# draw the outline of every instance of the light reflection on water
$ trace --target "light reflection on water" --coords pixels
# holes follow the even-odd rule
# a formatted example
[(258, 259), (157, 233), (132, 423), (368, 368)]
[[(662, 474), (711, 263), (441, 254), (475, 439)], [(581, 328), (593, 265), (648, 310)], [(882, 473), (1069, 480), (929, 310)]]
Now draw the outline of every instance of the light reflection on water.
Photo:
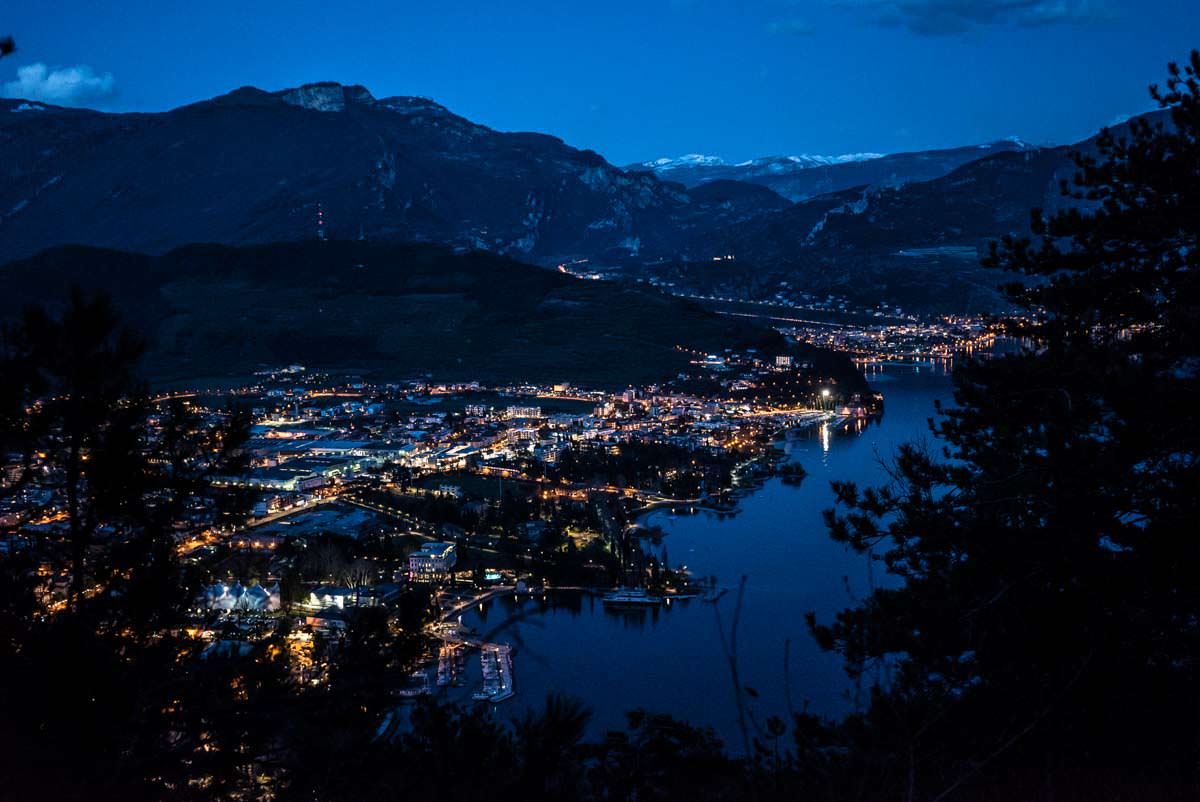
[[(882, 419), (852, 421), (789, 435), (782, 447), (810, 473), (799, 486), (789, 486), (776, 479), (743, 500), (735, 514), (703, 513), (673, 517), (668, 509), (651, 513), (645, 520), (664, 529), (661, 549), (672, 566), (687, 565), (696, 576), (717, 576), (722, 586), (734, 587), (745, 574), (747, 583), (738, 637), (739, 672), (744, 683), (755, 689), (754, 709), (758, 720), (805, 708), (817, 713), (838, 713), (853, 707), (855, 694), (836, 657), (819, 651), (809, 636), (802, 615), (811, 610), (825, 621), (863, 594), (882, 576), (882, 568), (830, 541), (821, 514), (833, 502), (830, 480), (851, 480), (866, 486), (884, 480), (880, 460), (890, 457), (901, 443), (927, 435), (935, 398), (951, 401), (949, 380), (940, 369), (887, 366), (869, 377), (886, 398)], [(731, 747), (740, 742), (730, 674), (721, 649), (713, 606), (696, 599), (661, 608), (620, 611), (605, 608), (596, 597), (565, 593), (546, 599), (498, 599), (464, 616), (464, 623), (491, 639), (513, 644), (516, 697), (497, 708), (502, 716), (517, 716), (526, 706), (539, 704), (550, 690), (579, 696), (593, 708), (593, 735), (624, 725), (624, 712), (638, 706), (712, 726)], [(450, 695), (468, 699), (478, 678), (478, 658), (471, 658), (472, 683)], [(727, 626), (733, 611), (733, 593), (720, 602)]]

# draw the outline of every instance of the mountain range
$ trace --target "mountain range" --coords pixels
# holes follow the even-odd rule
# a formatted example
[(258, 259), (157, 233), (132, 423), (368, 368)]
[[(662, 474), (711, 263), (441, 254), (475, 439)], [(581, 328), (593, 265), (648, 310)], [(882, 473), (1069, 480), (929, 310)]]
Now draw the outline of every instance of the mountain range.
[(747, 299), (782, 281), (820, 293), (837, 293), (869, 305), (884, 299), (934, 311), (970, 311), (995, 307), (1000, 276), (976, 267), (978, 254), (993, 237), (1028, 231), (1028, 209), (1059, 204), (1059, 182), (1071, 173), (1070, 148), (1036, 148), (1015, 140), (943, 150), (885, 155), (857, 154), (844, 157), (769, 157), (731, 166), (703, 156), (617, 168), (592, 151), (576, 149), (546, 134), (499, 132), (467, 120), (427, 98), (374, 98), (364, 87), (322, 82), (272, 93), (251, 87), (162, 113), (110, 113), (58, 107), (27, 100), (0, 100), (0, 264), (68, 243), (158, 255), (197, 241), (241, 245), (317, 238), (372, 240), (439, 243), (461, 251), (484, 250), (542, 266), (585, 261), (618, 277), (644, 278), (647, 270), (668, 270), (686, 288), (715, 283)]
[[(1003, 309), (996, 286), (1015, 277), (981, 268), (978, 263), (990, 243), (1006, 234), (1028, 235), (1031, 208), (1053, 212), (1077, 202), (1064, 197), (1062, 187), (1077, 171), (1071, 153), (1095, 154), (1096, 137), (1069, 146), (1010, 149), (970, 161), (935, 179), (903, 183), (860, 186), (818, 196), (737, 224), (709, 231), (690, 243), (695, 251), (737, 254), (736, 262), (722, 262), (720, 277), (713, 278), (713, 271), (683, 266), (685, 272), (705, 274), (724, 285), (759, 287), (759, 295), (782, 280), (816, 294), (833, 293), (869, 307), (882, 299), (909, 309), (927, 311), (998, 311)], [(1160, 110), (1143, 116), (1153, 124), (1169, 125), (1169, 114)], [(1128, 122), (1112, 129), (1118, 138), (1128, 132)]]
[(317, 83), (277, 93), (248, 88), (160, 114), (111, 114), (16, 100), (0, 101), (0, 258), (0, 263), (66, 242), (157, 253), (191, 242), (254, 243), (314, 237), (320, 210), (330, 237), (440, 242), (459, 247), (490, 250), (545, 264), (570, 258), (674, 249), (681, 233), (694, 228), (727, 225), (788, 203), (765, 188), (749, 185), (714, 187), (691, 193), (680, 185), (617, 169), (593, 152), (572, 148), (550, 135), (501, 132), (470, 122), (427, 99), (411, 97), (373, 98), (364, 87)]
[(938, 178), (965, 164), (998, 153), (1036, 150), (1016, 137), (991, 143), (946, 149), (888, 154), (856, 153), (836, 156), (802, 155), (762, 157), (735, 164), (728, 164), (718, 157), (691, 154), (675, 159), (657, 159), (626, 167), (631, 172), (650, 171), (661, 178), (681, 183), (690, 188), (716, 180), (736, 180), (767, 187), (793, 202), (861, 185), (896, 186)]

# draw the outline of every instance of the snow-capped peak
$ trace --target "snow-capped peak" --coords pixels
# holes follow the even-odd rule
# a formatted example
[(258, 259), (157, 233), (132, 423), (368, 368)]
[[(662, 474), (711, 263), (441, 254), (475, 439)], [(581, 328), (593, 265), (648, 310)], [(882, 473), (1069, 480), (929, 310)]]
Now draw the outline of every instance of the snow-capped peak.
[(643, 166), (658, 170), (667, 170), (687, 167), (706, 166), (722, 166), (727, 163), (720, 157), (693, 153), (674, 158), (661, 158), (645, 162)]
[[(741, 162), (731, 166), (743, 168), (755, 168), (772, 172), (781, 172), (877, 159), (886, 154), (864, 152), (830, 156), (805, 154), (786, 156), (766, 156)], [(693, 153), (674, 158), (661, 158), (644, 162), (640, 166), (660, 172), (699, 167), (724, 167), (729, 165), (724, 159), (715, 156)]]
[(786, 156), (774, 156), (762, 157), (742, 162), (736, 165), (742, 167), (767, 167), (771, 169), (786, 169), (794, 167), (815, 167), (865, 161), (881, 158), (886, 154), (869, 152), (860, 152), (830, 156), (824, 155), (806, 154)]

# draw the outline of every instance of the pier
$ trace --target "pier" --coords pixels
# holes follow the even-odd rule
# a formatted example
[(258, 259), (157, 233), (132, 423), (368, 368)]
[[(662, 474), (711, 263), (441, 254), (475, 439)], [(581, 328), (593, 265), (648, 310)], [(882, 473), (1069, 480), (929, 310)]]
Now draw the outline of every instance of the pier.
[(514, 696), (511, 647), (505, 644), (486, 644), (481, 647), (481, 660), (483, 676), (483, 686), (481, 690), (473, 694), (472, 698), (477, 701), (487, 701), (495, 704)]

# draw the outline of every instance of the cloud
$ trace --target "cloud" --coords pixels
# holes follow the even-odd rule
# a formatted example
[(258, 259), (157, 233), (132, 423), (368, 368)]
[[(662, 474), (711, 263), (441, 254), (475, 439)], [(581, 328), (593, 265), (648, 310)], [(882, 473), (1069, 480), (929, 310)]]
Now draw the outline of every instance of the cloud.
[(916, 34), (933, 36), (959, 34), (992, 27), (1031, 27), (1064, 24), (1078, 24), (1112, 19), (1117, 15), (1110, 0), (830, 0), (830, 4), (841, 8), (862, 10), (868, 14), (872, 22), (884, 26), (904, 28)]
[(16, 80), (3, 84), (3, 95), (12, 98), (20, 98), (61, 105), (72, 106), (101, 102), (114, 96), (116, 92), (115, 79), (111, 73), (97, 74), (89, 65), (49, 68), (45, 63), (36, 63), (18, 68)]
[(805, 21), (800, 19), (784, 19), (773, 21), (767, 24), (767, 32), (775, 35), (798, 36), (807, 36), (814, 33), (813, 27)]

